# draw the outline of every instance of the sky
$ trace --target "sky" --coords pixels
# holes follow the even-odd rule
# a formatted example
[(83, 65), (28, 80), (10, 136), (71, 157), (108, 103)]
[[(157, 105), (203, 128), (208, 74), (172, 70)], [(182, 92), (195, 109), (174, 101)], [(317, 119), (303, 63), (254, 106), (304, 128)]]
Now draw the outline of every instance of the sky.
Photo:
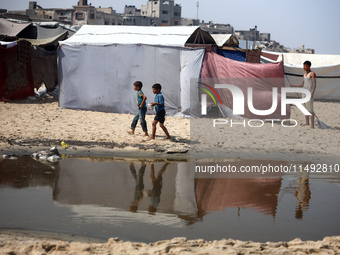
[[(306, 48), (314, 48), (317, 54), (331, 54), (340, 55), (340, 1), (336, 0), (287, 0), (283, 1), (273, 0), (241, 0), (237, 1), (225, 0), (199, 0), (199, 19), (206, 22), (211, 21), (219, 23), (231, 24), (235, 30), (248, 30), (256, 25), (258, 29), (261, 33), (271, 33), (271, 39), (291, 48), (300, 48), (303, 43)], [(147, 0), (88, 0), (88, 2), (97, 7), (112, 7), (118, 12), (124, 12), (124, 5), (135, 5), (138, 9), (143, 4), (147, 4)], [(196, 18), (197, 14), (196, 0), (175, 0), (175, 3), (182, 5), (182, 17), (189, 18)], [(46, 8), (72, 8), (72, 5), (77, 5), (77, 0), (60, 0), (56, 1), (48, 0), (36, 0), (41, 7)], [(24, 10), (28, 8), (29, 0), (0, 0), (0, 8), (11, 10)]]

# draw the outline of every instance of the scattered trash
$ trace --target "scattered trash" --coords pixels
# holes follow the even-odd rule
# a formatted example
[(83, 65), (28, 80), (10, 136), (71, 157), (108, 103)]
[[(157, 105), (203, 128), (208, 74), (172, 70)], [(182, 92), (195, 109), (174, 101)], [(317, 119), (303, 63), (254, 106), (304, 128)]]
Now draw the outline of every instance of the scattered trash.
[(47, 90), (45, 83), (42, 83), (38, 90), (36, 88), (34, 89), (35, 95), (38, 99), (39, 98), (46, 94)]
[(57, 97), (59, 93), (59, 85), (57, 85), (53, 91), (48, 92), (45, 84), (46, 83), (42, 83), (39, 89), (34, 88), (35, 96), (30, 96), (26, 98), (29, 100), (35, 101), (41, 99), (45, 97), (49, 98), (53, 97)]
[(14, 154), (10, 154), (8, 155), (4, 154), (3, 157), (3, 159), (8, 159), (13, 160), (18, 159), (18, 156)]
[(48, 150), (36, 152), (31, 155), (34, 159), (40, 160), (44, 161), (57, 162), (57, 161), (62, 159), (60, 156), (59, 152), (56, 146), (54, 146)]
[(61, 145), (63, 148), (67, 148), (69, 146), (63, 141), (62, 140)]

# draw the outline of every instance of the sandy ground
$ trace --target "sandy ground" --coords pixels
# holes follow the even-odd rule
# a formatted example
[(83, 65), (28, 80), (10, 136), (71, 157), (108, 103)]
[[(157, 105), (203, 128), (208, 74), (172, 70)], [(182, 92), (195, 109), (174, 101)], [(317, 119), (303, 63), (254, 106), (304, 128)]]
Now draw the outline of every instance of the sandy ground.
[(184, 238), (176, 238), (147, 244), (143, 243), (125, 242), (121, 241), (117, 238), (111, 238), (105, 243), (90, 243), (78, 241), (65, 241), (57, 235), (31, 234), (23, 232), (21, 234), (17, 233), (10, 233), (0, 232), (0, 253), (3, 254), (59, 254), (140, 254), (183, 254), (187, 255), (196, 254), (210, 254), (214, 255), (223, 254), (310, 254), (340, 254), (340, 236), (332, 237), (326, 237), (320, 241), (302, 241), (299, 239), (295, 239), (289, 242), (268, 242), (264, 243), (245, 241), (241, 241), (230, 239), (224, 239), (217, 241), (205, 241), (201, 239), (193, 240), (187, 240)]
[[(207, 126), (207, 120), (203, 119), (190, 120), (182, 117), (167, 117), (165, 123), (172, 137), (170, 141), (165, 139), (163, 131), (158, 127), (156, 140), (149, 140), (144, 136), (139, 123), (134, 136), (126, 134), (130, 127), (133, 115), (71, 110), (59, 108), (56, 100), (46, 99), (32, 102), (27, 100), (8, 103), (0, 102), (0, 152), (18, 151), (18, 146), (22, 153), (35, 151), (35, 146), (45, 146), (59, 145), (64, 140), (69, 146), (69, 150), (64, 153), (82, 154), (86, 151), (93, 151), (104, 148), (107, 154), (115, 154), (115, 150), (132, 151), (140, 153), (145, 152), (167, 154), (187, 154), (190, 146), (190, 131), (192, 140), (197, 146), (196, 150), (192, 148), (191, 152), (197, 152), (209, 156), (217, 151), (223, 152), (223, 156), (230, 158), (258, 158), (317, 161), (322, 158), (338, 160), (340, 155), (340, 102), (315, 102), (314, 108), (320, 119), (333, 129), (324, 129), (305, 127), (300, 126), (304, 123), (304, 116), (296, 107), (292, 108), (291, 118), (298, 121), (298, 126), (291, 128), (284, 127), (276, 122), (272, 128), (271, 123), (267, 123), (261, 128), (244, 127), (240, 125), (232, 128), (227, 125), (220, 125), (211, 130), (212, 120), (208, 120), (211, 125)], [(154, 115), (147, 115), (146, 119), (150, 130)], [(82, 153), (78, 150), (83, 148)]]
[[(222, 157), (237, 158), (250, 158), (269, 159), (290, 160), (325, 163), (340, 163), (340, 102), (322, 102), (318, 101), (314, 103), (314, 108), (319, 119), (329, 126), (332, 129), (321, 129), (316, 126), (313, 130), (310, 126), (302, 126), (305, 122), (305, 117), (297, 107), (293, 106), (291, 113), (291, 119), (296, 120), (298, 124), (294, 127), (284, 127), (281, 122), (274, 122), (268, 121), (261, 127), (250, 127), (250, 125), (255, 126), (261, 126), (261, 123), (254, 121), (249, 124), (247, 119), (245, 125), (235, 124), (231, 127), (230, 121), (226, 124), (217, 125), (213, 129), (213, 121), (204, 119), (193, 119), (190, 124), (191, 126), (191, 137), (192, 143), (191, 150), (211, 157), (221, 152)], [(243, 123), (242, 120), (233, 119), (234, 123)], [(296, 125), (292, 120), (291, 125)], [(285, 121), (283, 125), (289, 125)]]
[[(0, 148), (10, 150), (12, 146), (18, 145), (27, 147), (38, 146), (47, 146), (56, 145), (60, 147), (62, 141), (66, 142), (69, 146), (70, 151), (65, 153), (71, 152), (74, 147), (85, 147), (89, 148), (98, 147), (113, 149), (123, 148), (127, 150), (134, 150), (172, 153), (173, 152), (186, 153), (189, 148), (190, 130), (189, 119), (177, 118), (171, 117), (167, 118), (165, 124), (168, 128), (172, 137), (170, 141), (165, 139), (163, 131), (158, 127), (155, 140), (149, 140), (144, 136), (139, 122), (136, 129), (135, 135), (130, 135), (126, 132), (130, 130), (133, 115), (127, 114), (118, 114), (87, 111), (80, 111), (65, 109), (59, 109), (57, 101), (45, 99), (38, 102), (32, 102), (27, 100), (8, 103), (0, 102), (0, 114), (2, 117), (0, 121)], [(154, 115), (147, 115), (146, 118), (149, 130), (151, 132)]]

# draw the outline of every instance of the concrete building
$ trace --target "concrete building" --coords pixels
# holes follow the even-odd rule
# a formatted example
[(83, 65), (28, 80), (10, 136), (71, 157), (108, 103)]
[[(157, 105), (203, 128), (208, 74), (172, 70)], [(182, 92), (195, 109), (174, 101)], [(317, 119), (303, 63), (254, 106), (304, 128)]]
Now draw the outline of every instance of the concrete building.
[(68, 9), (48, 8), (44, 8), (39, 5), (34, 1), (29, 1), (29, 8), (25, 11), (11, 11), (7, 14), (11, 15), (24, 15), (32, 21), (56, 21), (60, 23), (71, 25), (83, 25), (87, 24), (96, 25), (123, 25), (123, 16), (111, 8), (113, 7), (103, 8), (97, 8), (91, 5), (92, 4), (88, 5), (87, 0), (79, 0), (78, 5), (74, 6)]
[(184, 26), (199, 26), (199, 21), (198, 19), (182, 18), (181, 21), (181, 25)]
[(203, 20), (202, 23), (199, 24), (203, 29), (211, 34), (234, 34), (234, 27), (229, 24), (222, 24), (214, 23), (211, 21), (208, 22), (210, 23), (205, 23)]
[(150, 26), (159, 25), (159, 22), (160, 24), (159, 18), (153, 17), (149, 17), (145, 15), (141, 15), (141, 9), (137, 9), (135, 6), (131, 5), (126, 5), (124, 9), (123, 21), (123, 25), (140, 26)]
[(83, 25), (87, 24), (92, 25), (122, 25), (123, 23), (123, 19), (122, 15), (115, 13), (117, 12), (111, 8), (113, 7), (104, 8), (98, 7), (100, 8), (96, 8), (90, 4), (90, 5), (87, 4), (87, 0), (79, 0), (78, 4), (77, 6), (73, 6), (74, 11), (75, 9), (73, 20), (73, 25)]
[(235, 34), (239, 40), (260, 41), (260, 34), (258, 30), (256, 25), (255, 28), (247, 30), (237, 30), (236, 29)]
[(272, 35), (269, 33), (260, 33), (260, 41), (265, 41), (270, 42), (271, 38), (270, 36)]
[(141, 8), (141, 16), (145, 16), (159, 19), (159, 23), (157, 25), (155, 21), (155, 25), (164, 26), (172, 26), (181, 25), (181, 7), (179, 4), (175, 4), (173, 0), (149, 0), (147, 4), (148, 5), (142, 5)]
[(306, 49), (304, 44), (300, 47), (302, 48), (296, 48), (291, 52), (298, 53), (313, 54), (315, 54), (315, 49), (307, 48)]

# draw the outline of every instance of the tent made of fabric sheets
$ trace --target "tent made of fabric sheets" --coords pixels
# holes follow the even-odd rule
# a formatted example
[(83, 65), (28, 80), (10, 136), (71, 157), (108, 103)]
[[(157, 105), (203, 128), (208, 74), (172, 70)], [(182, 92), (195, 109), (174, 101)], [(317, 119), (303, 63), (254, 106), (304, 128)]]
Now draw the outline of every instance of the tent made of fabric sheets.
[(214, 40), (209, 33), (196, 26), (171, 26), (165, 27), (141, 26), (118, 26), (84, 25), (70, 39), (61, 43), (61, 45), (80, 45), (84, 44), (89, 45), (101, 45), (124, 44), (137, 44), (154, 45), (169, 46), (182, 47), (188, 44), (215, 44)]
[(32, 71), (30, 43), (26, 42), (20, 42), (12, 47), (6, 48), (0, 46), (0, 98), (5, 101), (10, 100), (20, 99), (24, 99), (29, 96), (34, 96), (34, 83)]
[(238, 47), (239, 45), (239, 41), (235, 35), (231, 34), (213, 34), (211, 35), (215, 41), (217, 46), (221, 48), (224, 47)]
[[(155, 96), (152, 92), (152, 85), (160, 82), (165, 100), (165, 107), (168, 115), (174, 115), (180, 111), (186, 115), (190, 110), (190, 82), (192, 78), (198, 79), (201, 69), (205, 49), (198, 49), (145, 45), (68, 45), (68, 40), (59, 48), (58, 57), (59, 61), (60, 107), (65, 108), (121, 113), (136, 113), (137, 109), (136, 100), (136, 93), (133, 88), (133, 83), (138, 80), (143, 82), (143, 91), (148, 99), (146, 103), (153, 102)], [(153, 110), (147, 113), (154, 114)]]
[(5, 19), (0, 18), (0, 36), (9, 37), (14, 37), (16, 36), (25, 29), (32, 24), (30, 23), (17, 23), (9, 21)]
[[(201, 78), (201, 82), (213, 87), (217, 84), (232, 84), (238, 87), (242, 90), (245, 100), (245, 109), (243, 117), (254, 119), (262, 118), (263, 119), (287, 119), (290, 115), (290, 106), (286, 107), (286, 116), (281, 116), (281, 88), (284, 87), (284, 77), (283, 64), (282, 62), (270, 64), (258, 64), (241, 62), (229, 59), (212, 52), (205, 54), (202, 66)], [(248, 87), (253, 87), (253, 105), (256, 110), (267, 110), (271, 108), (273, 99), (273, 87), (278, 88), (278, 104), (276, 110), (271, 114), (263, 116), (259, 116), (252, 113), (249, 109), (247, 103), (247, 91)], [(233, 107), (233, 97), (229, 89), (224, 89), (218, 88), (216, 90), (220, 97), (222, 102), (220, 108), (225, 115)]]
[[(339, 100), (340, 96), (340, 55), (312, 54), (290, 53), (262, 52), (261, 63), (273, 63), (278, 62), (283, 60), (284, 64), (285, 80), (285, 85), (288, 86), (291, 84), (297, 85), (302, 83), (303, 76), (304, 73), (303, 66), (304, 61), (308, 60), (312, 62), (311, 70), (315, 72), (317, 77), (317, 85), (314, 96), (315, 99), (334, 100)], [(299, 95), (293, 94), (290, 96), (297, 96)]]

